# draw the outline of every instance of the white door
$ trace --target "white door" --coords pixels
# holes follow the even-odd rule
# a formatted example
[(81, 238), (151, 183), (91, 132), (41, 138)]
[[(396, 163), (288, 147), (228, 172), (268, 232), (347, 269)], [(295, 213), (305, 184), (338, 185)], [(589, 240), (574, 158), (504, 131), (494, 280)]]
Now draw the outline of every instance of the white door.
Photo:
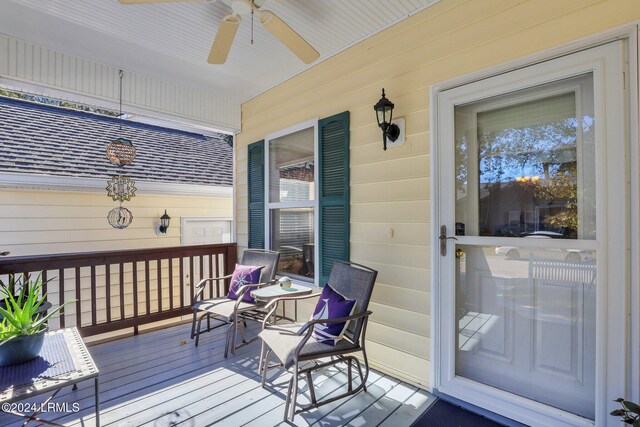
[(624, 99), (623, 80), (623, 42), (617, 42), (437, 93), (438, 122), (435, 151), (438, 165), (436, 195), (440, 255), (436, 267), (436, 298), (437, 332), (434, 355), (436, 388), (443, 393), (531, 425), (604, 425), (608, 421), (608, 402), (624, 394), (624, 313), (612, 302), (623, 300), (626, 264)]
[[(226, 218), (204, 217), (181, 217), (181, 242), (182, 246), (211, 244), (220, 243), (231, 243), (231, 234), (232, 220)], [(193, 277), (191, 277), (191, 266), (185, 265), (183, 274), (184, 274), (185, 291), (187, 296), (192, 291), (192, 287), (196, 285), (201, 279), (211, 277), (216, 277), (224, 271), (224, 260), (220, 256), (216, 264), (215, 258), (204, 257), (202, 264), (199, 257), (193, 257)], [(205, 298), (209, 298), (218, 296), (212, 287), (205, 290)]]

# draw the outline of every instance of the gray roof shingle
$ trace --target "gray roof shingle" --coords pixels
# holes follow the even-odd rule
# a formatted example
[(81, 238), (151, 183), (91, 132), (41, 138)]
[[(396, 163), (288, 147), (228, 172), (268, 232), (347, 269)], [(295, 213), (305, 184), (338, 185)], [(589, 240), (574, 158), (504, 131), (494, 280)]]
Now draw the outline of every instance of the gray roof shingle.
[[(117, 174), (124, 174), (136, 180), (204, 185), (232, 186), (232, 149), (224, 140), (224, 135), (212, 137), (114, 118), (9, 98), (0, 97), (0, 172), (7, 172), (97, 178), (108, 178)], [(119, 168), (108, 161), (105, 154), (106, 144), (119, 137), (130, 139), (138, 150), (133, 164)]]

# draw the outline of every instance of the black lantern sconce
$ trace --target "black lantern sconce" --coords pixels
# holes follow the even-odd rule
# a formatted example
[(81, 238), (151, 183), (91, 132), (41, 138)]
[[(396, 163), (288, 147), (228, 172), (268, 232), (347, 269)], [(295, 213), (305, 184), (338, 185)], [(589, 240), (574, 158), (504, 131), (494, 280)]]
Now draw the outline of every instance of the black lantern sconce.
[(157, 235), (166, 234), (169, 227), (169, 225), (171, 217), (168, 215), (166, 209), (164, 213), (160, 218), (160, 223), (158, 226)]
[(394, 104), (386, 98), (384, 88), (382, 90), (382, 96), (379, 101), (375, 104), (374, 109), (376, 112), (378, 126), (380, 127), (383, 133), (383, 144), (384, 150), (387, 150), (387, 139), (393, 142), (397, 140), (400, 134), (400, 129), (397, 125), (392, 123)]

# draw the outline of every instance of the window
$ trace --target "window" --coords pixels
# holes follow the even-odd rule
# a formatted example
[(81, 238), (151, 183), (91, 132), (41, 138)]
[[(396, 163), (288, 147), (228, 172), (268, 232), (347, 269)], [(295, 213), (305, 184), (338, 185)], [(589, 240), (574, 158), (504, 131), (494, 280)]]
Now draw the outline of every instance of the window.
[(281, 256), (277, 274), (313, 283), (321, 286), (328, 282), (330, 272), (334, 262), (340, 260), (349, 261), (349, 112), (345, 112), (317, 121), (310, 121), (269, 135), (264, 141), (259, 141), (248, 146), (247, 182), (248, 186), (248, 248), (268, 248), (279, 251)]
[(316, 134), (317, 122), (302, 124), (303, 129), (290, 131), (282, 136), (277, 136), (266, 140), (267, 166), (266, 170), (268, 191), (265, 217), (267, 221), (265, 227), (268, 231), (267, 246), (271, 249), (281, 252), (277, 274), (313, 282), (315, 275), (315, 241), (317, 200), (316, 193), (315, 172)]

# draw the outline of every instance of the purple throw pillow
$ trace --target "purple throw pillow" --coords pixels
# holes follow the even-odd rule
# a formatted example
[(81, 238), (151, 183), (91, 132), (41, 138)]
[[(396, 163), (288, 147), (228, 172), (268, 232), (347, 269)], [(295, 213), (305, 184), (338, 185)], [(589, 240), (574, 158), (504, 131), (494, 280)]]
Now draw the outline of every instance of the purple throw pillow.
[[(315, 309), (310, 320), (327, 319), (333, 319), (350, 316), (355, 308), (356, 301), (347, 299), (335, 290), (327, 283), (324, 287)], [(312, 335), (318, 342), (334, 346), (342, 338), (348, 322), (342, 322), (338, 323), (319, 323), (315, 325)]]
[[(236, 264), (234, 272), (232, 276), (228, 294), (227, 297), (236, 300), (241, 296), (237, 293), (241, 287), (248, 284), (258, 284), (260, 279), (261, 271), (264, 266), (248, 266)], [(242, 300), (249, 303), (256, 303), (248, 291), (244, 296)]]

